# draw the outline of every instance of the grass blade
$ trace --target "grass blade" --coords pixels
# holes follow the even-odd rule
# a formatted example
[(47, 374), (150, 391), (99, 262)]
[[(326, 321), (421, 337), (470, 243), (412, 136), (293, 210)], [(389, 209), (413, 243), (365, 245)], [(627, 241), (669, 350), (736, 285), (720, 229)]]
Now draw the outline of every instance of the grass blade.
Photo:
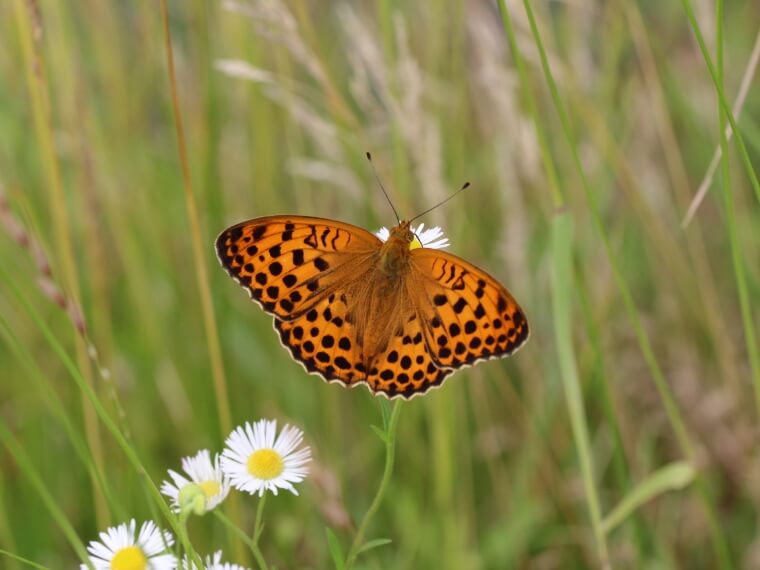
[(643, 480), (628, 494), (620, 502), (602, 521), (602, 527), (605, 533), (609, 533), (628, 518), (634, 511), (647, 502), (664, 493), (670, 491), (681, 490), (693, 482), (697, 473), (690, 463), (681, 461), (672, 463), (658, 469)]

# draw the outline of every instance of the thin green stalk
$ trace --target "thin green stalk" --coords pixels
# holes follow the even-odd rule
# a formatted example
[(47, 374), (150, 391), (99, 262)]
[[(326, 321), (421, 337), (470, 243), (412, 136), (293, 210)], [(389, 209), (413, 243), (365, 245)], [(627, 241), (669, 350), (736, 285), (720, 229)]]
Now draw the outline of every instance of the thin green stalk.
[(196, 272), (196, 278), (200, 296), (204, 325), (206, 333), (216, 399), (222, 433), (230, 433), (232, 426), (226, 379), (217, 326), (213, 307), (207, 270), (204, 260), (206, 256), (202, 242), (200, 224), (196, 202), (193, 192), (188, 158), (174, 65), (174, 60), (166, 0), (161, 0), (160, 4), (164, 35), (168, 77), (170, 85), (181, 168), (186, 205), (190, 226), (190, 236)]
[[(35, 19), (33, 6), (23, 0), (17, 0), (15, 12), (20, 43), (22, 48), (25, 78), (30, 97), (31, 110), (40, 157), (43, 166), (54, 235), (53, 239), (57, 255), (55, 261), (60, 261), (65, 293), (80, 306), (80, 289), (64, 188), (50, 107), (50, 92), (47, 80), (44, 54), (39, 50), (34, 38), (34, 30), (39, 24)], [(102, 474), (105, 470), (102, 438), (97, 426), (96, 418), (82, 395), (83, 414), (86, 436), (93, 458), (94, 469), (89, 473), (93, 480), (92, 499), (97, 520), (101, 525), (108, 519), (108, 510), (103, 497), (97, 487), (96, 469)], [(93, 385), (87, 354), (87, 348), (79, 334), (75, 338), (77, 361), (88, 384)]]
[(564, 207), (565, 201), (535, 101), (530, 91), (527, 71), (517, 43), (512, 20), (504, 0), (498, 0), (505, 33), (509, 42), (513, 59), (518, 71), (524, 101), (527, 105), (535, 126), (542, 157), (552, 193), (554, 206), (560, 211), (553, 221), (553, 260), (554, 276), (552, 287), (555, 331), (561, 375), (575, 443), (577, 450), (592, 527), (599, 558), (602, 565), (607, 565), (609, 557), (605, 534), (601, 525), (602, 515), (598, 491), (594, 475), (589, 433), (572, 343), (572, 329), (570, 319), (570, 288), (567, 284), (572, 282), (571, 256), (572, 231), (568, 212), (559, 210)]
[(395, 455), (396, 433), (399, 416), (402, 404), (402, 400), (397, 400), (394, 404), (389, 420), (385, 426), (384, 439), (386, 450), (385, 467), (381, 481), (375, 496), (369, 508), (365, 514), (352, 542), (346, 561), (345, 570), (351, 570), (361, 549), (364, 544), (364, 536), (371, 520), (379, 508), (390, 480), (393, 471)]
[(45, 566), (39, 564), (31, 560), (24, 558), (6, 550), (0, 549), (0, 554), (8, 557), (17, 562), (21, 562), (31, 567), (35, 568), (39, 570), (49, 570), (49, 568)]
[(244, 542), (249, 548), (254, 549), (256, 545), (252, 545), (252, 541), (250, 537), (219, 509), (214, 509), (213, 513), (224, 525)]
[[(586, 322), (585, 328), (593, 355), (592, 372), (586, 393), (594, 394), (598, 392), (604, 416), (612, 431), (611, 438), (611, 445), (614, 449), (612, 460), (612, 468), (621, 494), (628, 494), (635, 488), (621, 426), (624, 422), (624, 418), (618, 418), (619, 411), (616, 407), (612, 389), (607, 379), (607, 370), (600, 329), (596, 322), (589, 289), (580, 269), (576, 266), (573, 273), (575, 290), (577, 290), (582, 312)], [(643, 521), (636, 510), (630, 514), (638, 544), (638, 552), (645, 554), (648, 549), (647, 545), (652, 543), (656, 538), (651, 531), (650, 526)], [(599, 370), (595, 376), (593, 370)]]
[[(205, 259), (204, 249), (196, 200), (193, 191), (182, 116), (174, 64), (171, 31), (166, 0), (160, 0), (160, 7), (167, 67), (182, 176), (186, 208), (190, 225), (190, 236), (205, 332), (206, 336), (219, 421), (222, 433), (227, 435), (232, 429), (232, 424), (226, 377), (216, 319), (214, 311)], [(229, 508), (235, 520), (240, 520), (240, 507), (237, 497), (229, 497)], [(232, 546), (238, 557), (243, 555), (241, 544), (236, 542)]]
[(63, 429), (81, 462), (96, 477), (97, 487), (104, 495), (107, 503), (111, 509), (123, 514), (121, 507), (115, 501), (107, 480), (103, 473), (93, 465), (93, 458), (88, 453), (88, 448), (86, 443), (79, 435), (75, 426), (64, 408), (64, 404), (51, 388), (50, 384), (45, 380), (37, 362), (33, 358), (26, 347), (22, 346), (14, 336), (10, 325), (2, 315), (0, 315), (0, 337), (16, 356), (31, 382), (35, 385), (41, 396), (41, 401), (44, 401), (52, 414), (62, 425)]
[[(18, 550), (18, 546), (16, 538), (18, 527), (24, 527), (18, 523), (18, 516), (16, 512), (11, 511), (6, 501), (6, 495), (9, 489), (8, 482), (9, 476), (0, 470), (0, 542), (8, 551), (0, 550), (0, 557), (4, 554), (11, 557), (11, 562), (8, 566), (8, 570), (18, 570), (21, 568), (14, 555), (10, 553)], [(15, 474), (12, 474), (13, 479), (16, 479)]]
[[(728, 141), (726, 135), (726, 116), (719, 104), (718, 108), (721, 156), (721, 173), (726, 226), (729, 239), (732, 261), (738, 293), (746, 346), (751, 368), (757, 411), (760, 415), (760, 361), (752, 309), (749, 297), (744, 264), (744, 256), (738, 234), (734, 200), (731, 186), (730, 163), (728, 151)], [(722, 88), (724, 79), (723, 52), (723, 0), (717, 0), (716, 12), (717, 70), (719, 83)]]
[(523, 100), (527, 105), (536, 131), (542, 159), (553, 198), (553, 203), (556, 208), (562, 208), (565, 202), (555, 165), (550, 152), (547, 138), (535, 100), (530, 90), (530, 84), (526, 67), (517, 42), (513, 24), (505, 0), (499, 0), (499, 7), (502, 17), (502, 21), (509, 44), (512, 56), (520, 78), (520, 84)]
[[(543, 72), (555, 107), (560, 117), (563, 133), (571, 153), (573, 163), (581, 181), (593, 222), (599, 234), (617, 286), (641, 349), (680, 447), (689, 462), (694, 462), (694, 448), (684, 422), (666, 379), (655, 356), (647, 334), (640, 320), (635, 302), (612, 249), (596, 200), (581, 163), (569, 117), (563, 104), (549, 64), (533, 11), (529, 0), (522, 0), (539, 55)], [(700, 476), (697, 483), (709, 523), (712, 538), (718, 562), (721, 568), (729, 568), (731, 564), (725, 540), (716, 519), (716, 515), (708, 497), (707, 491)]]
[(595, 480), (589, 433), (572, 341), (571, 309), (572, 303), (571, 297), (572, 287), (568, 286), (572, 281), (571, 253), (572, 233), (571, 216), (566, 210), (556, 215), (552, 226), (553, 274), (552, 297), (555, 337), (561, 374), (575, 443), (578, 451), (579, 460), (590, 517), (601, 566), (606, 568), (609, 563), (609, 554), (606, 539), (606, 534), (602, 526), (601, 508)]
[[(192, 563), (199, 570), (206, 567), (205, 566), (199, 555), (192, 546), (189, 537), (187, 527), (187, 521), (191, 514), (191, 511), (185, 511), (180, 513), (178, 526), (179, 530), (179, 539), (181, 540), (177, 541), (185, 547), (185, 555), (187, 559), (192, 561)], [(186, 550), (188, 546), (190, 546), (190, 550)]]
[(262, 554), (258, 545), (258, 540), (262, 530), (263, 510), (265, 501), (266, 493), (260, 499), (258, 504), (254, 531), (251, 538), (229, 518), (218, 509), (214, 509), (214, 515), (246, 545), (251, 551), (260, 569), (266, 570), (268, 567), (265, 559)]
[(730, 124), (743, 162), (758, 201), (760, 201), (760, 184), (753, 167), (742, 136), (734, 117), (732, 109), (728, 102), (723, 89), (722, 82), (715, 68), (706, 45), (689, 0), (682, 0), (682, 5), (693, 30), (698, 44), (716, 89), (720, 106), (725, 114), (726, 118)]
[(249, 543), (250, 547), (259, 567), (263, 570), (267, 570), (268, 566), (262, 554), (258, 544), (261, 533), (263, 530), (263, 515), (264, 507), (268, 493), (266, 492), (259, 498), (257, 509), (253, 534), (252, 539)]
[[(0, 263), (0, 276), (7, 286), (7, 290), (11, 291), (40, 331), (54, 352), (58, 357), (81, 391), (91, 404), (95, 412), (103, 424), (110, 433), (132, 466), (144, 481), (151, 497), (175, 533), (182, 539), (181, 531), (177, 519), (171, 511), (157, 487), (150, 478), (137, 453), (131, 446), (119, 429), (117, 424), (111, 417), (92, 388), (87, 382), (65, 349), (60, 343), (46, 322), (14, 283), (10, 280), (4, 267)], [(182, 544), (187, 551), (191, 551), (190, 543)]]
[(43, 480), (37, 472), (31, 461), (0, 416), (0, 438), (28, 480), (36, 490), (42, 501), (76, 553), (82, 561), (88, 561), (89, 557), (85, 548), (76, 531), (61, 508), (58, 501), (50, 493)]
[(614, 276), (644, 356), (654, 379), (667, 414), (679, 442), (685, 454), (690, 460), (693, 456), (693, 446), (684, 423), (663, 373), (660, 369), (647, 335), (639, 318), (637, 309), (631, 293), (616, 260), (594, 196), (579, 157), (568, 115), (562, 103), (560, 95), (552, 74), (532, 9), (528, 0), (523, 1), (540, 57), (543, 70), (555, 107), (559, 115), (565, 137), (571, 153), (574, 164), (582, 183), (594, 224), (598, 231)]

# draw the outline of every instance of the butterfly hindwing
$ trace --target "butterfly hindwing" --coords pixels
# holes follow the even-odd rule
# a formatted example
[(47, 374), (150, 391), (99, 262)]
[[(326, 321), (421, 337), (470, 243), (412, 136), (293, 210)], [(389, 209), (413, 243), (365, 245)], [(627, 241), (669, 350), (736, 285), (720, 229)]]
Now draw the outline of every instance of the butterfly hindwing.
[(321, 376), (328, 381), (339, 381), (348, 386), (366, 383), (373, 393), (380, 393), (390, 398), (402, 397), (407, 399), (440, 385), (453, 370), (439, 367), (433, 360), (424, 341), (421, 324), (416, 315), (412, 314), (405, 325), (399, 327), (386, 346), (376, 355), (365, 355), (344, 299), (332, 294), (323, 299), (307, 312), (294, 320), (286, 321), (275, 319), (275, 328), (279, 331), (281, 340), (296, 360), (301, 362), (307, 371)]
[(510, 356), (527, 340), (529, 333), (528, 324), (523, 312), (509, 292), (495, 279), (482, 270), (451, 254), (439, 250), (419, 248), (413, 251), (411, 258), (415, 285), (425, 292), (419, 311), (426, 316), (425, 336), (433, 358), (440, 367), (456, 368), (473, 364), (480, 360)]
[(271, 216), (247, 221), (228, 228), (216, 239), (216, 249), (219, 260), (226, 271), (242, 285), (264, 310), (281, 319), (290, 319), (309, 310), (317, 300), (339, 285), (339, 270), (349, 262), (356, 272), (379, 246), (380, 242), (376, 237), (362, 228), (326, 219), (297, 216)]
[(372, 392), (380, 392), (391, 398), (398, 396), (408, 399), (418, 394), (423, 394), (433, 387), (438, 387), (453, 370), (441, 367), (433, 360), (423, 332), (422, 321), (417, 312), (414, 311), (402, 318), (403, 323), (395, 330), (386, 347), (375, 357), (367, 377), (367, 382)]
[(301, 362), (308, 372), (318, 374), (328, 381), (338, 380), (349, 386), (365, 380), (366, 374), (360, 344), (356, 337), (356, 331), (347, 312), (346, 298), (340, 295), (331, 294), (319, 301), (308, 311), (292, 320), (287, 321), (276, 319), (274, 324), (279, 333), (283, 345), (287, 347), (294, 359)]

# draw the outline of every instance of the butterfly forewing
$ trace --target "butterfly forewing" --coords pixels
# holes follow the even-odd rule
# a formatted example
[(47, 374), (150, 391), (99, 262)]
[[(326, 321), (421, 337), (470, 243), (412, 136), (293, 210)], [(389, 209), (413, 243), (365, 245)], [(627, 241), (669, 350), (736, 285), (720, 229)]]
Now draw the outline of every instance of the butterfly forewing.
[(271, 216), (247, 221), (228, 228), (216, 240), (216, 250), (221, 263), (228, 273), (247, 289), (252, 298), (266, 311), (281, 319), (291, 319), (310, 310), (314, 303), (341, 285), (341, 270), (360, 271), (381, 243), (374, 235), (358, 227), (319, 218), (292, 216)]
[(411, 262), (413, 274), (412, 281), (420, 291), (418, 310), (426, 316), (424, 334), (434, 360), (440, 367), (457, 368), (472, 364), (479, 360), (503, 357), (512, 354), (527, 340), (529, 333), (528, 324), (522, 311), (514, 299), (502, 285), (484, 271), (453, 255), (439, 250), (421, 248), (412, 251)]

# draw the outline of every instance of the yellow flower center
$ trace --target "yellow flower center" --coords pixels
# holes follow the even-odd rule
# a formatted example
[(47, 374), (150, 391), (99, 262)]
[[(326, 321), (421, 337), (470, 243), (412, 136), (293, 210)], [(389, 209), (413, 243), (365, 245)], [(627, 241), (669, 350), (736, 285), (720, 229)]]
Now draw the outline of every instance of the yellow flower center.
[(280, 475), (284, 469), (284, 462), (282, 457), (279, 453), (272, 449), (260, 449), (251, 454), (247, 463), (248, 470), (250, 474), (259, 479), (267, 480), (272, 479)]
[(217, 481), (213, 480), (209, 480), (207, 481), (199, 482), (198, 485), (203, 492), (206, 498), (210, 498), (218, 495), (221, 491), (221, 486)]
[(111, 570), (145, 570), (147, 567), (147, 558), (141, 549), (137, 546), (132, 545), (119, 550), (111, 560)]
[(418, 248), (423, 248), (422, 244), (416, 235), (415, 235), (413, 240), (412, 241), (409, 246), (409, 249), (412, 250)]

